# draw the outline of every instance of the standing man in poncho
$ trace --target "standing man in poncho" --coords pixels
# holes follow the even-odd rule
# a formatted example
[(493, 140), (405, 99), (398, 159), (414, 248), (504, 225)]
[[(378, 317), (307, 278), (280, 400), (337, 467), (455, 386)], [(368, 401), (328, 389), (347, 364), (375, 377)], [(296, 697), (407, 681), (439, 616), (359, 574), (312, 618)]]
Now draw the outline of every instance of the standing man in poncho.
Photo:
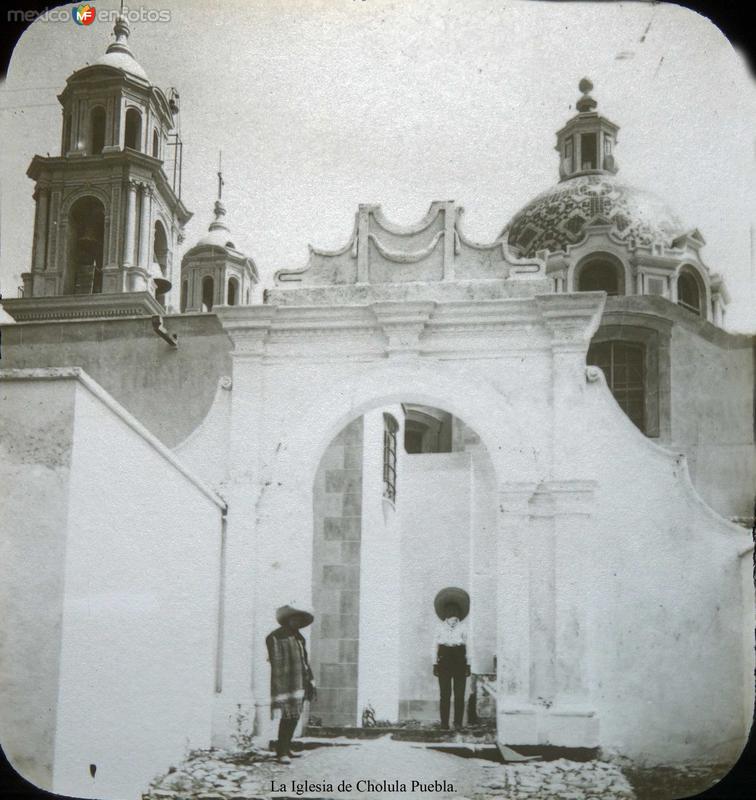
[(292, 604), (280, 607), (276, 612), (276, 618), (281, 626), (267, 636), (266, 643), (271, 670), (271, 716), (280, 715), (276, 753), (279, 763), (289, 764), (292, 757), (301, 755), (291, 751), (292, 738), (301, 714), (305, 700), (310, 701), (315, 699), (316, 693), (313, 676), (308, 660), (305, 640), (299, 630), (313, 623), (314, 615), (309, 611)]

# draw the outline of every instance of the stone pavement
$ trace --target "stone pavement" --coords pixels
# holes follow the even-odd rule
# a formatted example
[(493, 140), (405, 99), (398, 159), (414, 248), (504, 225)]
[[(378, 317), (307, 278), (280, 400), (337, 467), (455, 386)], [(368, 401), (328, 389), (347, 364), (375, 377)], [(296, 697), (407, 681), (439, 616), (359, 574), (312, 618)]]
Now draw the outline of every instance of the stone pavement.
[[(476, 757), (467, 758), (440, 752), (423, 744), (393, 740), (387, 736), (371, 740), (331, 740), (323, 746), (307, 750), (289, 766), (277, 764), (268, 754), (259, 751), (246, 755), (208, 751), (194, 754), (178, 768), (156, 780), (144, 795), (145, 800), (232, 800), (272, 797), (349, 798), (353, 800), (371, 800), (375, 798), (445, 798), (459, 800), (492, 800), (497, 797), (512, 800), (634, 800), (635, 794), (618, 766), (599, 761), (581, 763), (564, 760), (502, 764)], [(342, 781), (352, 785), (351, 791), (338, 791)]]

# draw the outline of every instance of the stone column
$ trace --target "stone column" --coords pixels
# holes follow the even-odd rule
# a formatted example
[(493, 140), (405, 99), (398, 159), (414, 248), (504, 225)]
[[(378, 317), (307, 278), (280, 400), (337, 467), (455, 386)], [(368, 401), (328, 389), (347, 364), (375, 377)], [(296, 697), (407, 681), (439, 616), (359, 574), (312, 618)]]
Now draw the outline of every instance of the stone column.
[(32, 262), (32, 267), (34, 271), (40, 272), (45, 269), (46, 261), (47, 235), (48, 209), (49, 190), (47, 186), (38, 186), (35, 195), (36, 206)]
[(127, 185), (127, 195), (126, 216), (124, 230), (123, 255), (123, 263), (130, 266), (134, 265), (135, 261), (134, 255), (135, 235), (136, 199), (137, 184), (133, 181), (129, 181)]
[(139, 239), (139, 258), (138, 265), (149, 272), (150, 258), (150, 248), (151, 230), (150, 226), (151, 214), (151, 190), (146, 184), (142, 184), (141, 199)]

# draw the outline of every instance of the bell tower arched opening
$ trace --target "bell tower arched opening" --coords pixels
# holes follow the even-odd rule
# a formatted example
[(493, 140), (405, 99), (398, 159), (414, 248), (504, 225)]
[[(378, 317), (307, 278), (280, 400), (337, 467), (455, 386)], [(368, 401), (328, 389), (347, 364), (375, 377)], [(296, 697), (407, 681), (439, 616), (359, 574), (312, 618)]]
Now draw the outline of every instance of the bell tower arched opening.
[(97, 106), (91, 111), (90, 126), (90, 151), (93, 156), (102, 153), (105, 143), (106, 116), (105, 109), (101, 106)]
[(88, 196), (78, 199), (69, 212), (67, 267), (65, 275), (64, 284), (66, 294), (93, 294), (102, 292), (102, 277), (104, 246), (104, 208), (101, 202), (95, 197)]
[(166, 295), (171, 285), (167, 277), (168, 271), (168, 260), (169, 250), (167, 234), (163, 225), (158, 219), (154, 224), (153, 243), (153, 263), (157, 263), (160, 275), (155, 274), (155, 298), (165, 307)]
[(125, 147), (135, 150), (141, 150), (141, 136), (142, 122), (141, 115), (138, 109), (132, 107), (127, 110), (125, 118), (124, 139), (124, 143)]

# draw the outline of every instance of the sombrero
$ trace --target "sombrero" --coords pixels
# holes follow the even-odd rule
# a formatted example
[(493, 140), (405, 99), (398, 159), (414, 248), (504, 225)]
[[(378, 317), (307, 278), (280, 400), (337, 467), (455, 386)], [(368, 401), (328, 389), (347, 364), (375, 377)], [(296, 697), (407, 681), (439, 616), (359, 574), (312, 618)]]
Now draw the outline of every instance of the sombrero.
[(283, 624), (290, 617), (296, 614), (301, 615), (306, 618), (307, 621), (303, 627), (310, 625), (314, 621), (314, 616), (312, 612), (296, 603), (294, 602), (280, 607), (276, 610), (276, 619), (279, 624)]
[(456, 587), (447, 587), (438, 592), (434, 600), (434, 607), (436, 612), (440, 619), (445, 619), (444, 613), (446, 606), (450, 603), (456, 604), (460, 610), (460, 619), (464, 619), (469, 614), (470, 599), (468, 593), (463, 589)]

